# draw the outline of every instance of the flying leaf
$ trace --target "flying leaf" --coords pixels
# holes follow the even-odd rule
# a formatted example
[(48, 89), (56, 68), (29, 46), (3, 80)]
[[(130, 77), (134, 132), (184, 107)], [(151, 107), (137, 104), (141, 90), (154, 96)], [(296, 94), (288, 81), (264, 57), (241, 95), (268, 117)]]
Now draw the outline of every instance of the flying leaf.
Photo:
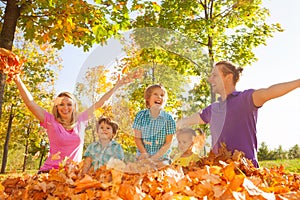
[(19, 59), (19, 57), (10, 51), (6, 49), (2, 48), (0, 48), (0, 71), (8, 75), (8, 79), (5, 81), (10, 82), (17, 74), (21, 73), (21, 67), (23, 63), (23, 61)]
[(51, 156), (51, 160), (58, 160), (62, 157), (60, 157), (61, 152), (58, 152), (56, 153)]

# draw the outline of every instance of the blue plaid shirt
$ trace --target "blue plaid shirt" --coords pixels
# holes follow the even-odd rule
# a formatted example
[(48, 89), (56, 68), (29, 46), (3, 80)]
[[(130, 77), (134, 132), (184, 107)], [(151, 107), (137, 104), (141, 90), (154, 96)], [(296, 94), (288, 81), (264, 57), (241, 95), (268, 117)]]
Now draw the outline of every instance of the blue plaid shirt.
[[(142, 134), (142, 140), (145, 148), (150, 155), (152, 155), (156, 154), (165, 143), (166, 141), (166, 135), (175, 134), (176, 129), (176, 125), (175, 121), (171, 115), (166, 112), (162, 110), (161, 110), (159, 115), (156, 119), (151, 116), (150, 109), (144, 109), (146, 110), (139, 111), (136, 116), (132, 127), (133, 129), (140, 130)], [(169, 156), (170, 150), (168, 150), (166, 154), (164, 156), (165, 158), (169, 158)], [(140, 153), (138, 150), (138, 154)]]
[(92, 159), (92, 165), (94, 168), (94, 170), (98, 169), (101, 166), (107, 164), (107, 163), (111, 157), (113, 157), (122, 160), (124, 159), (124, 153), (123, 149), (120, 144), (113, 140), (111, 140), (109, 144), (105, 147), (102, 147), (101, 143), (99, 142), (94, 142), (89, 145), (86, 150), (84, 154), (85, 157), (91, 157)]

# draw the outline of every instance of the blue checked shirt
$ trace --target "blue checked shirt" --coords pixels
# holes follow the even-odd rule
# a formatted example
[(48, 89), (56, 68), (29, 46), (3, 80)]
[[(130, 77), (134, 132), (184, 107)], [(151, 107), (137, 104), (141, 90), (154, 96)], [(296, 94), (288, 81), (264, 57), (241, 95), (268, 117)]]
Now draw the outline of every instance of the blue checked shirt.
[(120, 144), (113, 140), (111, 140), (111, 141), (106, 147), (102, 147), (101, 143), (99, 142), (94, 142), (89, 145), (86, 150), (84, 154), (85, 157), (91, 157), (92, 159), (92, 165), (94, 168), (94, 170), (98, 169), (101, 166), (107, 164), (107, 163), (111, 157), (113, 157), (122, 160), (124, 159), (124, 153), (123, 149)]
[[(133, 129), (140, 130), (142, 134), (142, 140), (145, 148), (150, 155), (152, 155), (156, 154), (159, 150), (165, 143), (166, 139), (166, 135), (173, 134), (175, 134), (176, 129), (176, 125), (175, 121), (171, 115), (166, 112), (162, 110), (161, 110), (159, 115), (157, 118), (153, 118), (150, 113), (150, 109), (144, 109), (146, 110), (139, 111), (136, 116), (132, 127)], [(164, 156), (164, 158), (169, 158), (170, 149)], [(140, 153), (138, 150), (138, 154)]]

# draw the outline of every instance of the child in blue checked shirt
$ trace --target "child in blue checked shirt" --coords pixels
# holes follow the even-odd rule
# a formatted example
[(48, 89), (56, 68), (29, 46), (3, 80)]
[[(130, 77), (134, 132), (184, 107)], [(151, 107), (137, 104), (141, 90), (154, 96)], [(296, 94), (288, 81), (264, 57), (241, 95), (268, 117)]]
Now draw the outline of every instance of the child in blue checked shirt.
[(163, 110), (164, 107), (167, 101), (167, 90), (161, 85), (155, 84), (150, 86), (145, 90), (144, 95), (145, 100), (147, 109), (141, 110), (136, 114), (132, 128), (133, 128), (135, 136), (135, 141), (138, 151), (137, 153), (139, 161), (140, 160), (149, 158), (154, 161), (163, 160), (169, 160), (170, 148), (176, 129), (176, 124), (172, 116)]
[(86, 173), (93, 167), (94, 170), (96, 170), (101, 166), (107, 164), (107, 163), (111, 157), (116, 158), (122, 160), (124, 159), (124, 152), (120, 144), (116, 142), (113, 138), (114, 138), (117, 132), (118, 128), (118, 124), (110, 119), (110, 118), (103, 117), (98, 120), (98, 121), (96, 125), (96, 128), (99, 139), (99, 141), (91, 143), (87, 148), (84, 154), (85, 159), (84, 160), (83, 164), (82, 175)]

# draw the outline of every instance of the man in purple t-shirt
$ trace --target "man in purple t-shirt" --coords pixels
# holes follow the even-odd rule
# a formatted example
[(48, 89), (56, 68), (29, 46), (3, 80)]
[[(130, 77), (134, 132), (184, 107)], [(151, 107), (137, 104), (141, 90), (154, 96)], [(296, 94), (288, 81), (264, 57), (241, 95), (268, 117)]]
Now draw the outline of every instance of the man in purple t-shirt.
[(212, 87), (213, 92), (220, 95), (217, 102), (213, 103), (201, 111), (194, 114), (186, 118), (178, 120), (176, 124), (177, 128), (181, 128), (185, 126), (190, 126), (196, 124), (210, 124), (212, 139), (212, 147), (214, 152), (217, 153), (222, 143), (226, 144), (227, 149), (232, 151), (237, 150), (244, 152), (246, 157), (253, 161), (254, 166), (258, 167), (257, 154), (257, 140), (256, 133), (257, 113), (258, 109), (266, 102), (272, 99), (282, 96), (295, 89), (300, 87), (300, 79), (288, 82), (276, 84), (269, 87), (255, 90), (251, 89), (240, 92), (236, 91), (236, 84), (239, 80), (240, 74), (243, 70), (241, 67), (237, 68), (231, 63), (227, 61), (221, 61), (216, 63), (208, 80)]

